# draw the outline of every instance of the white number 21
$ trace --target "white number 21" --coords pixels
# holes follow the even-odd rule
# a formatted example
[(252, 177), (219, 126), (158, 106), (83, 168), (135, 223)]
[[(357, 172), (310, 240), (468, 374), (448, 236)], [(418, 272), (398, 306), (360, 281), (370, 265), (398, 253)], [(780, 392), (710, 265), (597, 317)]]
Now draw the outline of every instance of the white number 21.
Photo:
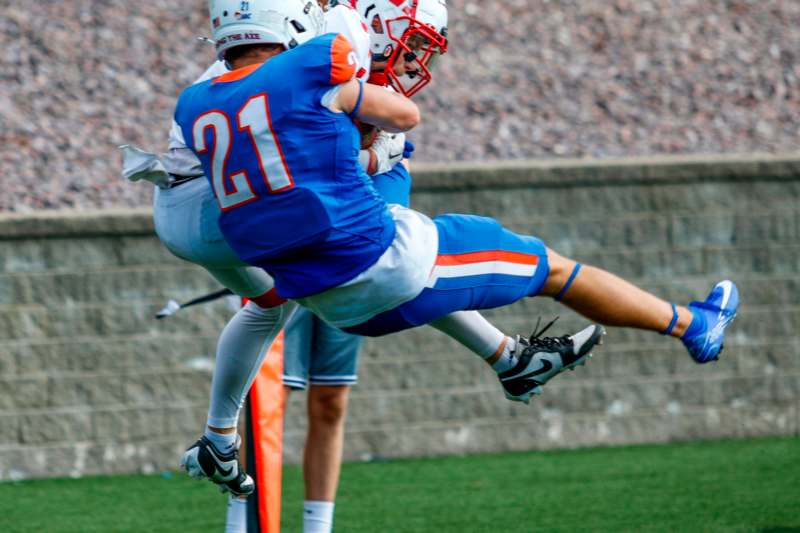
[[(259, 198), (252, 187), (251, 178), (244, 169), (226, 176), (226, 167), (231, 150), (232, 128), (230, 119), (223, 111), (211, 110), (199, 116), (194, 123), (192, 130), (195, 149), (198, 153), (206, 153), (209, 148), (206, 144), (205, 135), (206, 129), (210, 128), (214, 134), (211, 149), (211, 174), (214, 191), (223, 212), (242, 205)], [(291, 188), (294, 184), (281, 149), (271, 125), (267, 95), (263, 93), (251, 97), (242, 107), (237, 114), (238, 131), (247, 131), (254, 148), (262, 176), (270, 192), (275, 193)]]

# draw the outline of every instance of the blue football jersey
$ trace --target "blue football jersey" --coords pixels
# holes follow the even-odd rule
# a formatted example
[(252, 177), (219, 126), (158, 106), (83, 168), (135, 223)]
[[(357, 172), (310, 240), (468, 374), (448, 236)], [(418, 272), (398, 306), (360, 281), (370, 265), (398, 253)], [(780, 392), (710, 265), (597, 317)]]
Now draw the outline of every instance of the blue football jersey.
[(221, 207), (220, 228), (227, 241), (244, 262), (263, 268), (274, 277), (279, 295), (288, 299), (309, 296), (349, 281), (375, 263), (394, 239), (395, 227), (390, 212), (357, 161), (361, 135), (347, 114), (331, 112), (320, 101), (333, 86), (349, 80), (356, 70), (349, 42), (342, 35), (326, 34), (276, 56), (261, 64), (248, 66), (187, 88), (180, 96), (174, 116), (188, 146), (197, 154)]

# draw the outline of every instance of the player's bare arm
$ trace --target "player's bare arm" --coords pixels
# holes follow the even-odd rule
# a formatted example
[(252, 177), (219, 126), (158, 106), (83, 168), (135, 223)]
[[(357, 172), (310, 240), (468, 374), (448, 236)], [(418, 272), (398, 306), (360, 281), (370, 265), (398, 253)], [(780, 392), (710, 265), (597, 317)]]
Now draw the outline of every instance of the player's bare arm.
[(405, 96), (390, 91), (382, 87), (371, 84), (365, 84), (357, 80), (351, 80), (342, 86), (332, 107), (349, 114), (356, 110), (355, 117), (362, 121), (392, 133), (405, 132), (414, 128), (420, 122), (420, 113), (417, 105)]

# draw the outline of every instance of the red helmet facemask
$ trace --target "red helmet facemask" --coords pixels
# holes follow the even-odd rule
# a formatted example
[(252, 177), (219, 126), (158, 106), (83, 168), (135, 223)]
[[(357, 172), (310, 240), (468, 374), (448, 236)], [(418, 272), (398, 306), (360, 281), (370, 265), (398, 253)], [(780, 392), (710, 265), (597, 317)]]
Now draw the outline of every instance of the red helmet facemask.
[[(409, 98), (431, 82), (432, 76), (431, 72), (438, 58), (447, 51), (447, 38), (430, 26), (408, 16), (404, 16), (393, 20), (387, 26), (389, 36), (397, 45), (386, 64), (384, 72), (387, 82), (396, 90)], [(392, 26), (399, 21), (408, 22), (408, 26), (400, 36), (392, 35)], [(404, 61), (405, 74), (398, 75), (394, 72), (394, 68), (398, 61)]]

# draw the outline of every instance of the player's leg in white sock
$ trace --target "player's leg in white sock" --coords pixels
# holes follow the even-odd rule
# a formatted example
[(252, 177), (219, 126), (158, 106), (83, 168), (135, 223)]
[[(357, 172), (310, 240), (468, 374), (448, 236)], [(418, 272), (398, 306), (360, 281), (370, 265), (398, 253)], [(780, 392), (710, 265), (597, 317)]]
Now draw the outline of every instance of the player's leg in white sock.
[(230, 496), (228, 502), (226, 518), (225, 533), (247, 533), (247, 499), (233, 496)]
[(334, 503), (341, 466), (345, 418), (350, 387), (346, 386), (332, 386), (312, 384), (308, 393), (308, 409), (309, 427), (304, 452), (303, 469), (306, 501), (304, 507), (304, 532), (327, 533), (332, 529)]
[(330, 501), (324, 501), (306, 500), (304, 503), (303, 533), (331, 533), (333, 528), (334, 502)]
[(487, 320), (477, 311), (460, 311), (432, 321), (430, 325), (435, 328), (453, 338), (483, 359), (497, 372), (503, 372), (514, 366), (514, 356), (515, 340), (507, 336)]

